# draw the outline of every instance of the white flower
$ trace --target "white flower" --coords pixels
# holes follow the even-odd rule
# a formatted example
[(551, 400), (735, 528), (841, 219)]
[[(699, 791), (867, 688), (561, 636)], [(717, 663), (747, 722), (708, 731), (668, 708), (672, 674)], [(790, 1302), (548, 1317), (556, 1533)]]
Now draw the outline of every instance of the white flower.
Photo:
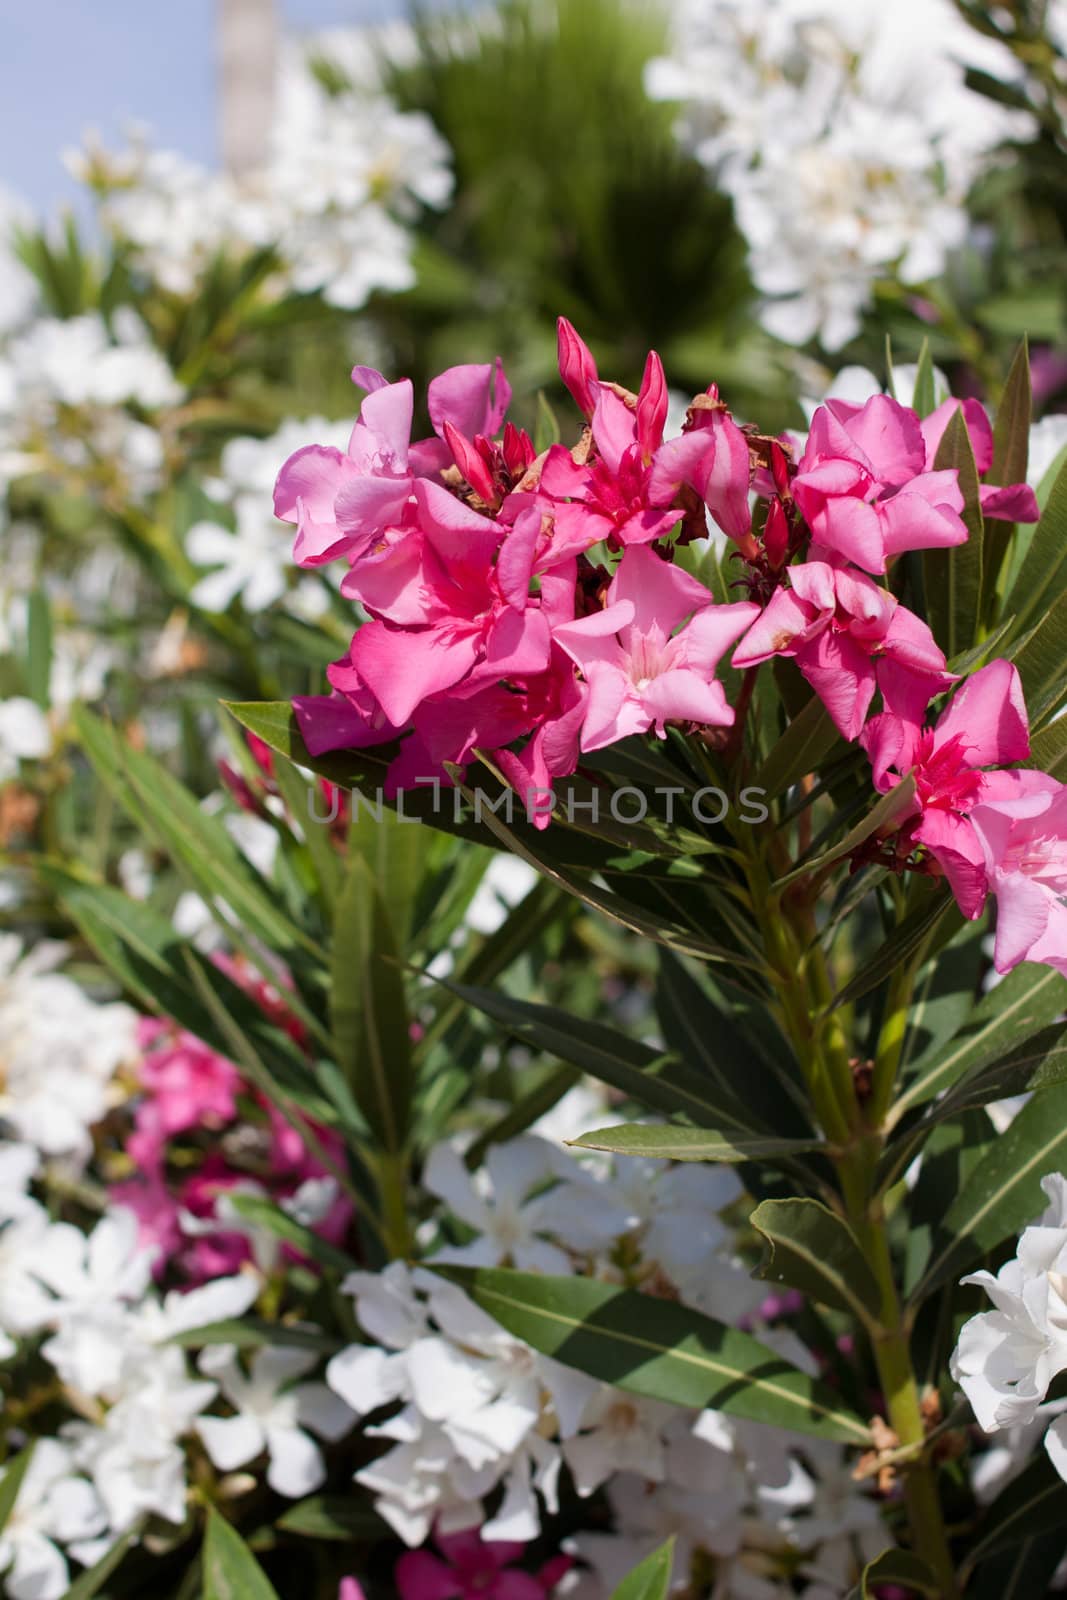
[(580, 1497), (590, 1495), (617, 1472), (638, 1472), (651, 1481), (660, 1481), (666, 1474), (666, 1455), (663, 1433), (664, 1424), (676, 1414), (676, 1409), (662, 1403), (631, 1395), (604, 1385), (594, 1395), (583, 1411), (580, 1432), (563, 1444), (563, 1454)]
[(47, 718), (37, 703), (25, 697), (17, 696), (0, 701), (0, 782), (17, 774), (19, 762), (24, 759), (42, 759), (51, 752), (52, 740)]
[(961, 1281), (983, 1286), (996, 1309), (973, 1317), (963, 1326), (950, 1364), (952, 1375), (968, 1397), (980, 1426), (988, 1432), (1032, 1421), (1055, 1375), (1067, 1369), (1067, 1182), (1055, 1174), (1041, 1181), (1050, 1205), (1039, 1222), (1023, 1231), (1016, 1257), (1004, 1264), (996, 1276), (982, 1270)]
[(484, 1170), (473, 1178), (454, 1146), (439, 1143), (430, 1153), (423, 1174), (424, 1187), (447, 1203), (453, 1213), (477, 1231), (478, 1237), (469, 1244), (441, 1249), (433, 1259), (493, 1266), (508, 1261), (523, 1270), (560, 1274), (572, 1271), (571, 1259), (555, 1240), (562, 1239), (576, 1250), (602, 1249), (625, 1228), (625, 1215), (604, 1186), (591, 1181), (581, 1167), (543, 1139), (526, 1134), (489, 1150)]
[(51, 1225), (42, 1237), (32, 1273), (53, 1295), (47, 1314), (47, 1324), (55, 1330), (42, 1351), (64, 1382), (89, 1395), (112, 1395), (118, 1388), (127, 1354), (126, 1341), (127, 1306), (142, 1299), (149, 1283), (155, 1250), (139, 1245), (137, 1220), (131, 1212), (118, 1207), (99, 1221), (88, 1237), (72, 1224), (62, 1222)]
[(265, 1451), (269, 1458), (267, 1482), (277, 1493), (294, 1498), (313, 1492), (325, 1480), (325, 1468), (320, 1449), (306, 1429), (332, 1441), (341, 1438), (351, 1427), (354, 1414), (323, 1383), (293, 1383), (317, 1363), (315, 1353), (291, 1348), (265, 1347), (254, 1354), (246, 1375), (231, 1352), (207, 1351), (201, 1359), (201, 1369), (210, 1370), (236, 1414), (231, 1417), (200, 1417), (197, 1427), (206, 1449), (218, 1470), (229, 1472), (248, 1463)]
[(1067, 445), (1067, 414), (1052, 414), (1035, 423), (1030, 429), (1027, 480), (1035, 489), (1039, 488), (1044, 478), (1053, 466), (1060, 462), (1061, 455)]
[(4, 1590), (11, 1600), (61, 1600), (69, 1588), (68, 1566), (59, 1545), (91, 1538), (103, 1531), (106, 1524), (97, 1497), (89, 1483), (75, 1475), (72, 1453), (55, 1439), (38, 1439), (12, 1511), (0, 1533), (0, 1573), (4, 1573)]

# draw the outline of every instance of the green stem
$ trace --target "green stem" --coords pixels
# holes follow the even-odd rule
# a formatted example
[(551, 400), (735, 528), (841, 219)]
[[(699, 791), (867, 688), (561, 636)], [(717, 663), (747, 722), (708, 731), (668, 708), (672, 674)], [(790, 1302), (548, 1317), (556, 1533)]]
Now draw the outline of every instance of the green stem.
[(405, 1153), (382, 1152), (377, 1159), (378, 1186), (381, 1204), (382, 1235), (390, 1260), (407, 1260), (412, 1254), (412, 1237), (409, 1219), (408, 1196), (408, 1163)]

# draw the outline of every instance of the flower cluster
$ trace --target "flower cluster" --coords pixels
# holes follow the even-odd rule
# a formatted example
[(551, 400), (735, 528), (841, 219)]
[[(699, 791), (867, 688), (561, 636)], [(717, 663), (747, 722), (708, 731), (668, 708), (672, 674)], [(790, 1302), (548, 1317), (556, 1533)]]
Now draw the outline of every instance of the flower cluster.
[[(151, 149), (140, 136), (118, 157), (91, 146), (67, 159), (73, 170), (101, 196), (104, 221), (157, 283), (176, 296), (192, 295), (215, 257), (271, 249), (279, 262), (271, 281), (274, 295), (319, 292), (330, 305), (359, 309), (375, 291), (397, 292), (413, 286), (410, 227), (421, 206), (441, 208), (452, 195), (449, 151), (425, 114), (400, 111), (383, 89), (376, 41), (361, 30), (332, 32), (315, 41), (286, 43), (280, 56), (269, 150), (264, 168), (241, 178), (209, 173), (172, 151)], [(316, 71), (319, 56), (330, 66)]]
[[(695, 1562), (714, 1560), (723, 1595), (773, 1598), (789, 1591), (783, 1574), (797, 1571), (809, 1600), (840, 1592), (854, 1574), (857, 1549), (877, 1553), (878, 1503), (849, 1479), (843, 1452), (709, 1412), (695, 1413), (620, 1392), (531, 1351), (432, 1270), (436, 1263), (499, 1264), (634, 1283), (745, 1326), (776, 1309), (746, 1274), (727, 1213), (741, 1186), (727, 1167), (669, 1167), (631, 1157), (584, 1167), (535, 1134), (492, 1148), (485, 1168), (471, 1175), (453, 1145), (433, 1149), (423, 1179), (469, 1236), (464, 1244), (431, 1246), (425, 1267), (393, 1262), (380, 1273), (353, 1273), (345, 1284), (369, 1344), (351, 1345), (329, 1361), (325, 1380), (361, 1417), (392, 1412), (364, 1430), (387, 1443), (385, 1453), (357, 1472), (355, 1480), (373, 1493), (377, 1510), (408, 1545), (422, 1545), (435, 1527), (446, 1552), (461, 1530), (477, 1529), (504, 1566), (509, 1551), (541, 1534), (542, 1512), (556, 1513), (563, 1469), (581, 1501), (606, 1492), (615, 1530), (579, 1533), (564, 1548), (579, 1564), (561, 1573), (558, 1593), (602, 1600), (634, 1565), (671, 1533), (677, 1538), (674, 1586), (683, 1593)], [(807, 1366), (811, 1359), (785, 1327), (760, 1327), (762, 1340)], [(397, 1586), (417, 1600), (414, 1579), (438, 1559), (404, 1557), (397, 1569)], [(534, 1597), (534, 1577), (514, 1591)]]
[(951, 1363), (952, 1375), (968, 1398), (980, 1427), (987, 1433), (1047, 1427), (1044, 1446), (1059, 1475), (1067, 1482), (1067, 1417), (1060, 1415), (1063, 1406), (1046, 1400), (1054, 1379), (1067, 1368), (1067, 1178), (1054, 1173), (1041, 1180), (1049, 1204), (1042, 1216), (1022, 1233), (1015, 1255), (994, 1274), (982, 1269), (961, 1281), (983, 1288), (996, 1309), (972, 1317), (963, 1325)]
[(856, 334), (876, 281), (893, 276), (910, 285), (937, 277), (968, 232), (965, 198), (999, 144), (1028, 132), (1028, 118), (969, 91), (964, 75), (969, 66), (1006, 79), (1015, 75), (1008, 51), (967, 27), (950, 0), (913, 0), (889, 10), (871, 0), (730, 0), (710, 8), (696, 0), (674, 0), (671, 53), (650, 63), (646, 83), (652, 97), (680, 103), (679, 135), (730, 196), (749, 247), (753, 278), (766, 299), (761, 318), (770, 332), (801, 345), (817, 335), (828, 349), (838, 349)]

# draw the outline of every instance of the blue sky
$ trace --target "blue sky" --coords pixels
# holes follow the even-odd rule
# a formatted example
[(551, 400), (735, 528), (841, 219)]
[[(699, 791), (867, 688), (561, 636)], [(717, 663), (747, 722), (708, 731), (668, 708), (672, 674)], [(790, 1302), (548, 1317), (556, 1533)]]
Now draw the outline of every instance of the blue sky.
[[(124, 121), (134, 118), (151, 124), (159, 141), (204, 162), (214, 162), (216, 150), (212, 41), (214, 0), (4, 0), (2, 21), (3, 53), (0, 62), (0, 182), (24, 195), (37, 209), (51, 213), (78, 193), (59, 160), (63, 148), (80, 143), (83, 130), (93, 124), (108, 138), (116, 139)], [(403, 0), (277, 0), (284, 23), (307, 28), (377, 20), (403, 11)]]

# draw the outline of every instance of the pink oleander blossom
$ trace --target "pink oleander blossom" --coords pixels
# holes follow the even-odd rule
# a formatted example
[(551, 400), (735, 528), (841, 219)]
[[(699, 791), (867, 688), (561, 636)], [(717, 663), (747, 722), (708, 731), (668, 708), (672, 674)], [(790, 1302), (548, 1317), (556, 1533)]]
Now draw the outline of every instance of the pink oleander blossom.
[(961, 516), (964, 504), (956, 470), (930, 471), (927, 462), (927, 444), (918, 415), (886, 395), (875, 395), (862, 406), (833, 398), (817, 409), (791, 490), (811, 530), (816, 557), (830, 551), (877, 575), (885, 572), (888, 561), (904, 551), (953, 546), (967, 541), (967, 528)]
[(970, 815), (971, 825), (980, 843), (988, 887), (998, 902), (994, 962), (997, 972), (1005, 973), (1024, 959), (1050, 966), (1067, 975), (1067, 787), (1045, 774), (1031, 770), (998, 774)]
[[(974, 453), (977, 472), (981, 478), (991, 469), (994, 455), (994, 436), (989, 417), (978, 400), (971, 398), (961, 400), (949, 398), (923, 420), (921, 426), (926, 448), (926, 465), (932, 469), (939, 445), (953, 414), (958, 410), (962, 412)], [(979, 502), (985, 518), (1015, 522), (1032, 523), (1038, 521), (1039, 511), (1035, 491), (1026, 482), (1002, 486), (986, 484), (979, 485)]]
[(664, 502), (673, 497), (684, 487), (691, 489), (706, 506), (716, 524), (729, 537), (740, 542), (747, 541), (751, 528), (750, 490), (752, 477), (751, 458), (748, 440), (719, 399), (717, 387), (713, 384), (704, 396), (698, 397), (689, 411), (686, 431), (678, 438), (665, 443), (656, 455), (649, 483), (649, 495)]
[(890, 791), (911, 771), (916, 787), (912, 818), (906, 825), (906, 839), (925, 846), (944, 872), (963, 913), (972, 919), (980, 914), (989, 886), (987, 857), (973, 821), (977, 806), (1000, 792), (1004, 782), (1018, 775), (983, 771), (1026, 759), (1029, 754), (1028, 720), (1017, 668), (1003, 660), (995, 660), (972, 675), (959, 689), (933, 729), (927, 730), (889, 712), (872, 719), (859, 738), (871, 761), (874, 785), (882, 794)]
[(733, 653), (732, 665), (747, 669), (778, 655), (794, 658), (807, 681), (821, 698), (843, 738), (855, 740), (861, 732), (876, 689), (880, 689), (886, 709), (919, 724), (931, 698), (955, 682), (927, 625), (861, 571), (814, 561), (788, 568), (789, 587), (780, 587)]
[(757, 605), (747, 602), (716, 606), (702, 583), (645, 548), (628, 549), (607, 590), (605, 609), (556, 628), (552, 637), (580, 668), (588, 688), (581, 733), (581, 749), (594, 750), (652, 728), (663, 738), (668, 720), (727, 727), (735, 717), (714, 674), (719, 660), (759, 612)]
[(544, 1600), (570, 1567), (566, 1559), (551, 1562), (536, 1576), (513, 1565), (525, 1554), (525, 1544), (514, 1541), (483, 1541), (476, 1528), (449, 1534), (437, 1534), (434, 1540), (438, 1554), (428, 1550), (409, 1551), (400, 1557), (394, 1575), (399, 1600)]

